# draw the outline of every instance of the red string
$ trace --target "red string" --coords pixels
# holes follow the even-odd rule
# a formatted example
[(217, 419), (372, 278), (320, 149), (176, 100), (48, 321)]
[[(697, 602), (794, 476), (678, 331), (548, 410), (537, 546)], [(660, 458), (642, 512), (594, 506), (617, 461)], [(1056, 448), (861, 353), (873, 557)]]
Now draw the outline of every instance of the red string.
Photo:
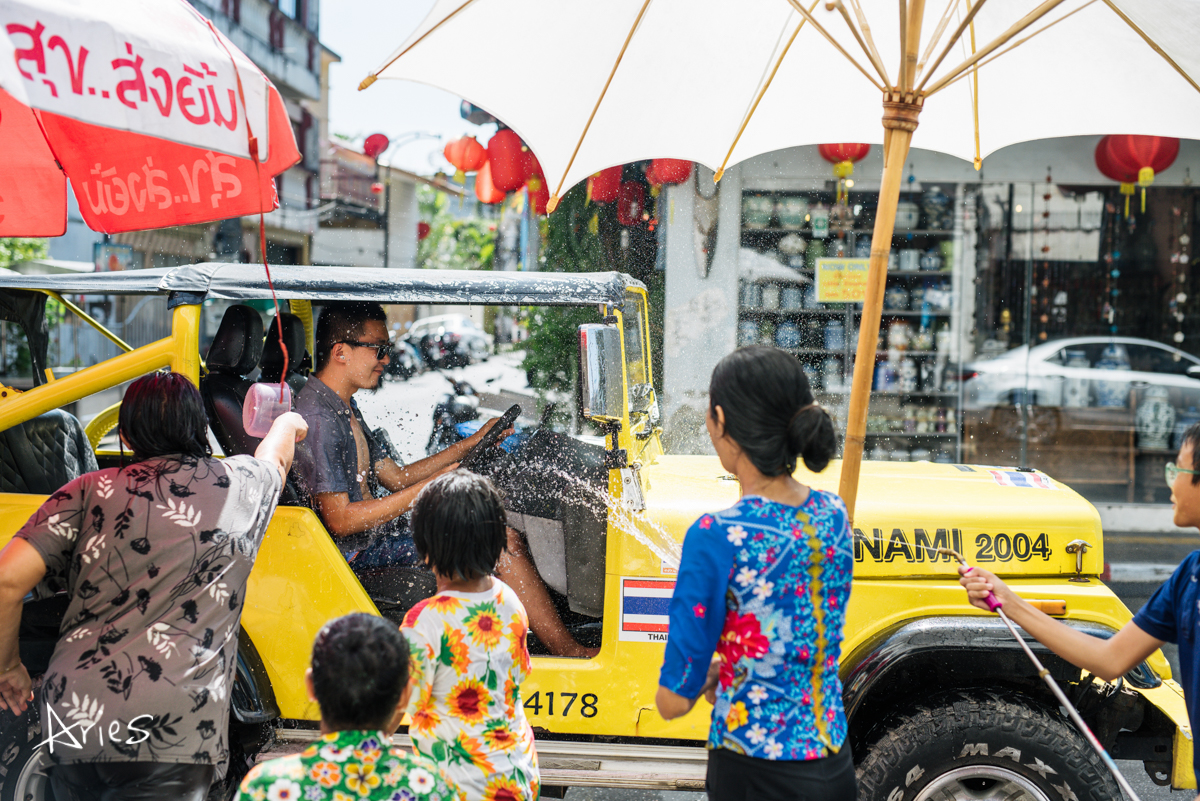
[(280, 379), (280, 394), (282, 395), (289, 363), (289, 354), (282, 334), (283, 320), (270, 273), (266, 249), (261, 171), (257, 138), (253, 136), (242, 83), (236, 61), (212, 22), (206, 18), (201, 17), (212, 31), (217, 41), (230, 57), (235, 74), (239, 99), (241, 103), (247, 131), (249, 152), (255, 166), (259, 200), (259, 228), (260, 252), (276, 314), (275, 321), (283, 359), (283, 368)]

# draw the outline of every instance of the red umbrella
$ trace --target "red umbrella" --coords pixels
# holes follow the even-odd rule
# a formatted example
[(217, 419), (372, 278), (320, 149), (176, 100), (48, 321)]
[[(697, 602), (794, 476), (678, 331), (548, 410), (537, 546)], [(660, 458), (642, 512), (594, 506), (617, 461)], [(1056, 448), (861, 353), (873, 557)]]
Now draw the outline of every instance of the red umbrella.
[(289, 118), (278, 91), (250, 60), (189, 5), (181, 0), (159, 0), (148, 15), (145, 0), (118, 0), (67, 6), (32, 0), (0, 0), (0, 149), (5, 167), (0, 172), (0, 236), (58, 236), (66, 228), (66, 179), (70, 179), (84, 220), (93, 230), (110, 233), (210, 221), (269, 211), (279, 206), (272, 178), (300, 160)]

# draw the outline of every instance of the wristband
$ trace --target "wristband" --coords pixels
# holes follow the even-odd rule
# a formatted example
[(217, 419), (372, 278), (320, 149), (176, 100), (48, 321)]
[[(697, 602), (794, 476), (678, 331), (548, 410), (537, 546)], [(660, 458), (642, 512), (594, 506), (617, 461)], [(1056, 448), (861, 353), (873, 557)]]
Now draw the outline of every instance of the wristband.
[(0, 676), (6, 675), (11, 672), (22, 666), (22, 662), (19, 656), (14, 663), (3, 671), (0, 671)]

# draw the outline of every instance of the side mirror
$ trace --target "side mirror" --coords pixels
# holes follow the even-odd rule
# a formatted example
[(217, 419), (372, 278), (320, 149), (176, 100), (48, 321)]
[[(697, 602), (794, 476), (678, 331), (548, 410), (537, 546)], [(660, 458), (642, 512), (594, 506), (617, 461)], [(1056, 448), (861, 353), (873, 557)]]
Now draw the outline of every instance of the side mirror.
[(604, 421), (620, 421), (625, 412), (625, 401), (623, 385), (623, 365), (620, 332), (616, 325), (600, 324), (586, 324), (579, 326), (581, 367), (580, 371), (583, 413), (586, 418)]

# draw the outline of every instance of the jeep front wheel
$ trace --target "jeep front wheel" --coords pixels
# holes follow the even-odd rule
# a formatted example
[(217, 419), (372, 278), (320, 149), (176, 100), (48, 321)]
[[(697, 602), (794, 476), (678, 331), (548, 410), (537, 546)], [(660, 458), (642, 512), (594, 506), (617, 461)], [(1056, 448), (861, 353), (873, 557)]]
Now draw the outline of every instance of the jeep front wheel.
[(41, 745), (42, 731), (37, 702), (30, 704), (24, 714), (14, 717), (9, 711), (0, 712), (0, 801), (41, 801), (52, 798), (47, 770), (51, 765), (48, 747)]
[(869, 744), (857, 770), (861, 801), (970, 801), (1019, 798), (1034, 801), (1118, 801), (1122, 797), (1115, 781), (1083, 736), (1067, 720), (1027, 699), (1011, 694), (957, 692), (936, 696), (930, 702), (906, 710), (875, 730), (884, 732)]

